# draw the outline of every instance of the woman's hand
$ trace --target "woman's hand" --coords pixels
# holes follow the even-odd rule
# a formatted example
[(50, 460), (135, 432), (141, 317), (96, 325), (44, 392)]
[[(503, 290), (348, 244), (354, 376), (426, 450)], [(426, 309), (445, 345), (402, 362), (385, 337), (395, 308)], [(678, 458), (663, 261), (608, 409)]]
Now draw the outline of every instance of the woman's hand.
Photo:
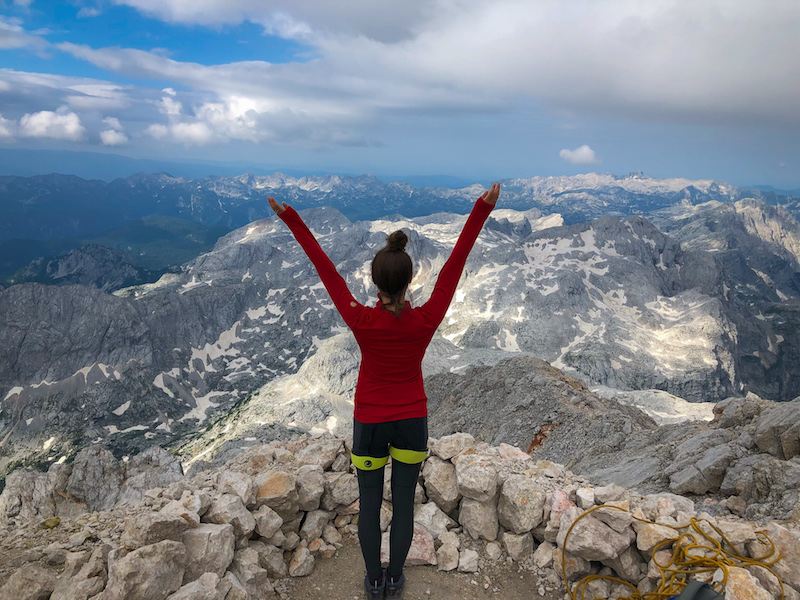
[(273, 197), (268, 197), (268, 199), (270, 206), (278, 216), (283, 212), (289, 207), (287, 203), (283, 202), (281, 207)]
[(498, 182), (494, 183), (489, 191), (483, 193), (479, 198), (482, 199), (489, 204), (495, 206), (499, 196), (500, 188), (501, 184)]

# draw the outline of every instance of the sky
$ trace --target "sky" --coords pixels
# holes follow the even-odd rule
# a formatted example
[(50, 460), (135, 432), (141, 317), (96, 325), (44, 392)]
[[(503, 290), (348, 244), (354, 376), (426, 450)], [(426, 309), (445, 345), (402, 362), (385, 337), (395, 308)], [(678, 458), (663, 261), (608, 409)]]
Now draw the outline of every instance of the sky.
[(116, 154), (137, 159), (204, 162), (236, 166), (396, 177), (438, 175), (478, 180), (599, 172), (622, 174), (638, 170), (655, 177), (713, 178), (741, 185), (768, 184), (785, 188), (800, 188), (800, 2), (793, 0), (402, 0), (66, 0), (0, 0), (0, 148)]

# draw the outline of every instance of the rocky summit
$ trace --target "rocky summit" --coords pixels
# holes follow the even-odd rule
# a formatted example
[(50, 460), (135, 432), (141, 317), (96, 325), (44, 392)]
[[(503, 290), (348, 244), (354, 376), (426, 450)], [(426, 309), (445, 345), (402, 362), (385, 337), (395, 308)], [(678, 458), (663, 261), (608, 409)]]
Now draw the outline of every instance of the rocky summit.
[[(318, 562), (334, 558), (345, 541), (357, 534), (359, 512), (357, 479), (349, 459), (348, 440), (326, 434), (249, 447), (219, 467), (184, 476), (173, 459), (156, 454), (132, 457), (138, 469), (123, 470), (100, 445), (81, 451), (73, 464), (51, 469), (51, 474), (27, 474), (8, 484), (0, 497), (0, 597), (18, 600), (48, 599), (249, 600), (291, 597), (291, 580), (312, 575)], [(800, 532), (791, 525), (746, 521), (731, 510), (711, 515), (706, 504), (668, 493), (641, 495), (614, 484), (598, 485), (551, 461), (537, 460), (516, 446), (479, 443), (471, 434), (459, 432), (430, 440), (429, 455), (422, 468), (415, 499), (415, 531), (407, 565), (427, 565), (440, 571), (478, 574), (501, 560), (535, 575), (543, 590), (562, 591), (593, 573), (618, 579), (596, 579), (591, 591), (603, 598), (656, 590), (663, 579), (658, 565), (669, 565), (673, 545), (680, 547), (683, 532), (695, 535), (695, 552), (711, 560), (721, 552), (726, 557), (727, 591), (736, 597), (781, 599), (781, 580), (785, 598), (800, 598)], [(386, 563), (392, 512), (391, 463), (387, 467), (381, 521)], [(771, 572), (750, 561), (768, 555), (771, 542), (782, 556)], [(713, 573), (704, 568), (694, 576), (710, 581)], [(784, 438), (763, 434), (773, 442)], [(776, 415), (771, 424), (785, 423)]]

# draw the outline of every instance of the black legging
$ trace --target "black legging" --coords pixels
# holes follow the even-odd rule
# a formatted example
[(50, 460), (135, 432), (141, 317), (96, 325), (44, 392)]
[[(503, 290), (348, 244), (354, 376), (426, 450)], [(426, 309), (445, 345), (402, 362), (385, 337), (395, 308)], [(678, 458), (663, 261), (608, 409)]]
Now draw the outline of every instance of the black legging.
[[(393, 513), (390, 536), (390, 561), (388, 569), (389, 576), (396, 580), (400, 577), (412, 540), (414, 528), (413, 514), (415, 489), (420, 470), (421, 463), (407, 464), (393, 459), (391, 481)], [(374, 581), (380, 579), (382, 573), (380, 557), (381, 540), (380, 517), (384, 478), (384, 468), (368, 471), (357, 469), (360, 497), (360, 512), (358, 526), (358, 534), (369, 580)]]

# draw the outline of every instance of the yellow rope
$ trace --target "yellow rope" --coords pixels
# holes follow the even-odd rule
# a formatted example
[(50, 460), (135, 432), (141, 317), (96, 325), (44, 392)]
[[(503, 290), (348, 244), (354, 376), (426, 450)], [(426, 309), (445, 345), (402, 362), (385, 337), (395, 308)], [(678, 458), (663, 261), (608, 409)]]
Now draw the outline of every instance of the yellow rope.
[[(783, 556), (779, 554), (773, 558), (776, 553), (775, 544), (764, 531), (755, 531), (757, 539), (771, 548), (767, 555), (757, 558), (746, 557), (739, 553), (722, 532), (712, 523), (705, 519), (692, 518), (688, 524), (681, 526), (663, 525), (632, 515), (638, 521), (670, 528), (678, 532), (676, 537), (661, 541), (652, 549), (653, 561), (660, 571), (660, 580), (655, 590), (642, 595), (636, 586), (617, 577), (594, 574), (586, 576), (571, 589), (566, 574), (566, 545), (573, 528), (580, 520), (600, 508), (610, 508), (626, 512), (630, 511), (620, 507), (604, 504), (593, 508), (581, 514), (569, 527), (562, 546), (562, 576), (571, 599), (576, 600), (580, 591), (580, 600), (586, 600), (584, 595), (587, 585), (596, 580), (603, 580), (625, 585), (632, 590), (631, 596), (620, 596), (619, 600), (663, 600), (680, 594), (690, 579), (705, 573), (715, 573), (719, 568), (723, 575), (718, 592), (723, 593), (728, 580), (729, 567), (761, 566), (776, 577), (781, 588), (781, 600), (784, 600), (784, 586), (780, 578), (771, 567)], [(668, 563), (662, 565), (655, 560), (655, 553), (672, 545), (672, 553)], [(702, 528), (701, 524), (708, 524), (721, 539), (721, 543)]]

